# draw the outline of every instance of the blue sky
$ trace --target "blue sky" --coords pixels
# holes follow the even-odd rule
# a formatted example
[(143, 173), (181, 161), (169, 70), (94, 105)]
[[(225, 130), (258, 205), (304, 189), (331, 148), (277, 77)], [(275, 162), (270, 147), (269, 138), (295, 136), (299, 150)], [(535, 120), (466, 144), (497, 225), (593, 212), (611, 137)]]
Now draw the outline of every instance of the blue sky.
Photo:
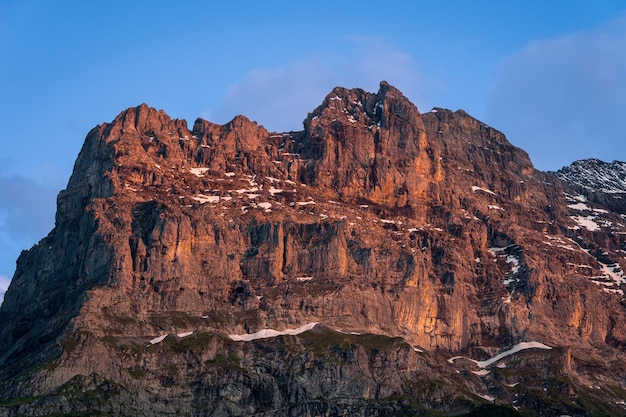
[(374, 92), (383, 78), (400, 89), (424, 112), (435, 106), (463, 110), (503, 132), (513, 144), (528, 151), (537, 169), (555, 170), (577, 159), (596, 157), (607, 161), (626, 160), (626, 14), (626, 3), (621, 0), (581, 1), (373, 1), (347, 2), (239, 1), (221, 2), (189, 1), (56, 1), (0, 0), (0, 295), (13, 275), (16, 257), (53, 228), (56, 193), (65, 186), (85, 136), (93, 126), (113, 119), (121, 110), (144, 102), (192, 124), (197, 116), (222, 124), (241, 113), (274, 131), (299, 130), (303, 120), (334, 86), (359, 87)]

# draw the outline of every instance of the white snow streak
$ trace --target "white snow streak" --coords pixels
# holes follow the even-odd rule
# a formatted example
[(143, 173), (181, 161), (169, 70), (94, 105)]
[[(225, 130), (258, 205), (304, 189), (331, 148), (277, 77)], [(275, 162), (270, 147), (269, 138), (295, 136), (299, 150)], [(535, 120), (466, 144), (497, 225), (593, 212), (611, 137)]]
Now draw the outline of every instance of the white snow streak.
[(273, 186), (271, 186), (268, 191), (273, 196), (275, 196), (275, 194), (281, 193), (285, 190), (281, 189), (278, 189)]
[(494, 195), (496, 195), (493, 191), (476, 186), (472, 186), (472, 190), (473, 192), (480, 191)]
[(151, 339), (149, 342), (149, 344), (152, 345), (159, 343), (164, 340), (167, 336), (167, 334)]
[(269, 202), (262, 202), (257, 204), (258, 206), (266, 211), (271, 211), (272, 204)]
[(590, 231), (596, 231), (600, 229), (600, 226), (594, 221), (595, 217), (595, 216), (571, 216), (572, 219), (581, 227), (583, 227)]
[(552, 347), (546, 345), (540, 342), (532, 341), (534, 342), (522, 342), (515, 345), (510, 349), (503, 352), (489, 359), (483, 361), (479, 361), (461, 356), (458, 356), (448, 359), (448, 362), (454, 364), (455, 361), (463, 358), (475, 363), (479, 368), (484, 369), (488, 367), (494, 363), (504, 358), (520, 351), (533, 348), (544, 349), (552, 349)]
[(193, 199), (200, 202), (201, 204), (208, 203), (217, 203), (221, 200), (219, 196), (208, 196), (201, 194), (199, 194), (195, 196), (194, 195)]
[(206, 172), (209, 171), (209, 168), (191, 168), (189, 171), (193, 174), (199, 177), (203, 177)]
[(282, 331), (278, 331), (271, 329), (265, 329), (255, 333), (250, 334), (232, 335), (228, 336), (234, 341), (250, 341), (259, 339), (270, 338), (279, 336), (284, 335), (297, 335), (312, 329), (318, 324), (318, 322), (314, 322), (302, 326), (295, 329), (286, 329)]

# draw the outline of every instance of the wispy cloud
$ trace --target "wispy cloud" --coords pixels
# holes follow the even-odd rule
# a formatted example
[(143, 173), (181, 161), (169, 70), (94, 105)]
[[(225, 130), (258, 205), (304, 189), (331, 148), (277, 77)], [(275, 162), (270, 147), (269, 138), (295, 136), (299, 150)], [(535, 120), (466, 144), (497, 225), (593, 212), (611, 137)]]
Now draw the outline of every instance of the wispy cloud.
[(358, 87), (371, 91), (377, 91), (379, 82), (384, 79), (399, 88), (419, 105), (421, 97), (417, 95), (421, 81), (416, 63), (411, 56), (386, 39), (379, 37), (352, 37), (345, 40), (346, 51), (343, 55), (319, 54), (275, 68), (259, 68), (249, 71), (244, 80), (231, 86), (228, 91), (221, 108), (215, 111), (205, 112), (204, 116), (215, 116), (215, 122), (224, 123), (238, 114), (244, 114), (271, 130), (281, 131), (302, 129), (302, 123), (308, 112), (312, 111), (335, 86)]
[(491, 123), (504, 131), (515, 144), (526, 149), (537, 166), (542, 169), (557, 169), (577, 159), (596, 157), (610, 161), (617, 157), (626, 157), (623, 145), (623, 133), (626, 129), (626, 44), (626, 16), (609, 22), (593, 30), (533, 42), (520, 51), (506, 58), (498, 68), (493, 86), (487, 101), (487, 113)]
[(0, 275), (0, 306), (4, 298), (4, 295), (7, 290), (11, 280), (7, 277), (3, 275)]

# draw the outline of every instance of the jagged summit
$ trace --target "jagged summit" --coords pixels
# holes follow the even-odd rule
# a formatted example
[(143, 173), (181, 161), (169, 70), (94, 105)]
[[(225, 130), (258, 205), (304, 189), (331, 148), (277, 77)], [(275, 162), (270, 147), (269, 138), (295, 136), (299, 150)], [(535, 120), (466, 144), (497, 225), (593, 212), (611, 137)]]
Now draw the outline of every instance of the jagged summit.
[(241, 115), (223, 126), (199, 118), (192, 125), (142, 104), (89, 131), (66, 189), (59, 194), (55, 229), (37, 245), (22, 254), (0, 312), (0, 415), (41, 415), (65, 412), (125, 415), (286, 415), (328, 414), (381, 415), (432, 412), (459, 415), (474, 409), (487, 399), (549, 415), (578, 414), (599, 404), (612, 415), (623, 415), (624, 365), (620, 359), (626, 344), (624, 217), (599, 201), (586, 203), (556, 176), (535, 170), (527, 154), (509, 143), (504, 134), (462, 112), (437, 108), (423, 114), (398, 90), (383, 81), (377, 93), (337, 87), (306, 118), (301, 132), (274, 133)]
[(592, 202), (609, 208), (613, 211), (626, 215), (626, 162), (616, 161), (609, 163), (596, 159), (592, 159), (574, 161), (570, 166), (565, 167), (554, 173), (559, 178), (568, 185), (569, 190), (572, 195), (580, 194)]
[(570, 184), (592, 191), (598, 191), (607, 194), (621, 194), (626, 193), (626, 162), (616, 161), (609, 163), (596, 159), (589, 159), (574, 161), (570, 166), (564, 167), (555, 173), (558, 177)]

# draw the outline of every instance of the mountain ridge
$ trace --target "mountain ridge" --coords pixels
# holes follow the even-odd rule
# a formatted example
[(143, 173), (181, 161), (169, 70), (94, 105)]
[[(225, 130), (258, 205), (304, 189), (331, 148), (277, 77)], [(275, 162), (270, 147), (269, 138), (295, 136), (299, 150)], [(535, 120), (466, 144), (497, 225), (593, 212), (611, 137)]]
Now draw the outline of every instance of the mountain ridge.
[(579, 194), (584, 196), (591, 201), (608, 208), (616, 213), (626, 214), (626, 162), (616, 161), (609, 163), (593, 158), (574, 162), (569, 166), (565, 167), (553, 173), (569, 186), (572, 194)]
[[(568, 186), (553, 175), (535, 170), (526, 152), (511, 145), (503, 134), (466, 114), (438, 108), (423, 114), (398, 90), (383, 81), (377, 93), (335, 88), (305, 120), (302, 132), (272, 133), (241, 115), (222, 126), (198, 118), (190, 131), (186, 122), (142, 104), (89, 131), (66, 189), (59, 194), (55, 229), (35, 247), (19, 256), (17, 272), (0, 310), (0, 358), (1, 412), (5, 415), (59, 410), (70, 401), (70, 410), (135, 415), (173, 412), (172, 404), (187, 415), (203, 415), (198, 404), (210, 404), (215, 415), (326, 413), (330, 415), (349, 409), (367, 416), (395, 412), (469, 412), (488, 397), (512, 408), (515, 400), (526, 410), (579, 414), (596, 401), (619, 416), (624, 384), (617, 361), (624, 349), (624, 230), (619, 214), (601, 206), (578, 206)], [(514, 354), (513, 363), (525, 363), (531, 371), (521, 381), (526, 390), (511, 390), (514, 377), (501, 368), (472, 369), (472, 361), (445, 361), (457, 355), (483, 361), (523, 342), (537, 342), (554, 349)], [(320, 322), (320, 326), (303, 333), (238, 344), (228, 335), (252, 334), (269, 329), (281, 332)], [(74, 385), (100, 396), (122, 399), (116, 411), (69, 388)], [(606, 390), (591, 395), (583, 387), (600, 383)], [(549, 396), (531, 394), (537, 383), (551, 391)], [(320, 372), (306, 371), (310, 382), (303, 381), (296, 370), (320, 368)], [(265, 365), (259, 376), (250, 374), (256, 360)], [(590, 360), (603, 370), (600, 377), (589, 370)], [(340, 382), (336, 389), (322, 382), (327, 378)], [(567, 386), (571, 397), (555, 394)], [(206, 387), (186, 397), (190, 387)], [(420, 401), (402, 402), (406, 394)], [(560, 371), (539, 372), (547, 365)]]

